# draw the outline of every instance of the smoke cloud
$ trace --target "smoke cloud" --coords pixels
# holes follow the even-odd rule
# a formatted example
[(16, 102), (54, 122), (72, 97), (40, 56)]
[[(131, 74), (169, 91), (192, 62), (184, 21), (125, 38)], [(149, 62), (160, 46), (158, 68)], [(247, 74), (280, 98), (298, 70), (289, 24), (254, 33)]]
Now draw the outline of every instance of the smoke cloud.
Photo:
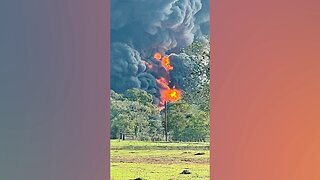
[[(151, 57), (155, 52), (168, 53), (179, 53), (182, 48), (187, 46), (193, 42), (196, 37), (200, 37), (209, 33), (209, 0), (118, 0), (111, 0), (111, 88), (117, 92), (122, 92), (130, 88), (139, 88), (145, 90), (154, 96), (155, 100), (160, 96), (159, 89), (156, 82), (156, 79), (165, 75), (165, 70), (160, 68), (154, 68), (158, 71), (147, 70), (146, 63), (150, 63), (154, 66), (161, 66)], [(178, 68), (175, 72), (179, 71)], [(180, 73), (174, 73), (177, 75)]]

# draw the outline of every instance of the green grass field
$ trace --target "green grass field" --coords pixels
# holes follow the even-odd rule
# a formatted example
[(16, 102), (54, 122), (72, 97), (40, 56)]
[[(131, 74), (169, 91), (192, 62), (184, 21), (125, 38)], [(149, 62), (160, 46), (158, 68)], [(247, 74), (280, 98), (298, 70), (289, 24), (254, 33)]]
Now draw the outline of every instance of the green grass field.
[[(129, 141), (125, 141), (111, 140), (111, 180), (133, 180), (136, 178), (141, 178), (145, 180), (209, 180), (209, 166), (210, 168), (209, 159), (209, 143), (175, 143), (159, 142), (155, 143), (151, 142)], [(188, 169), (192, 174), (180, 174), (184, 169)], [(204, 153), (204, 155), (194, 155), (197, 153)]]

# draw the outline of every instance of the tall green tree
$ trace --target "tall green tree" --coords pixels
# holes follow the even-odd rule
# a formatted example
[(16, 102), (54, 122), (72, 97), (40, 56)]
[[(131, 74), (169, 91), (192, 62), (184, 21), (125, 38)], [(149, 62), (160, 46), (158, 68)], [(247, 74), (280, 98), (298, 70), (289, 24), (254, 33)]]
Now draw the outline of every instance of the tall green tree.
[(167, 110), (168, 114), (168, 130), (172, 140), (177, 141), (204, 141), (208, 137), (209, 133), (209, 118), (208, 114), (204, 111), (200, 110), (195, 106), (191, 105), (186, 102), (181, 101), (175, 104), (171, 104)]
[(128, 89), (123, 95), (112, 92), (110, 96), (111, 98), (111, 138), (117, 138), (120, 133), (129, 134), (134, 134), (136, 138), (146, 140), (155, 140), (160, 138), (162, 130), (161, 121), (159, 113), (156, 107), (152, 103), (152, 98), (149, 94), (144, 91), (137, 89)]
[(209, 105), (210, 99), (210, 44), (209, 37), (204, 37), (206, 38), (199, 39), (195, 41), (190, 45), (188, 47), (184, 48), (182, 52), (186, 54), (189, 58), (188, 59), (193, 62), (193, 65), (185, 79), (186, 83), (188, 87), (188, 93), (184, 94), (184, 99), (188, 102), (192, 104), (196, 104), (202, 110), (208, 113), (210, 109)]

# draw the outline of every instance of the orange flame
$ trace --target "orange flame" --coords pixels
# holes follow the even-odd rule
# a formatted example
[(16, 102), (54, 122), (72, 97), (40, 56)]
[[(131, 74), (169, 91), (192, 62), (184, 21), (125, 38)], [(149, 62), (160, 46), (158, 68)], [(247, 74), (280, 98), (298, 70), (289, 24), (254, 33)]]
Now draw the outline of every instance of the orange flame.
[(163, 99), (161, 100), (165, 101), (170, 102), (175, 102), (181, 99), (181, 91), (177, 89), (173, 88), (172, 89), (170, 88), (171, 89), (166, 89), (161, 91), (161, 96)]
[(157, 53), (154, 54), (154, 58), (158, 60), (161, 60), (162, 56), (161, 54), (157, 52)]
[(180, 90), (176, 89), (175, 87), (171, 88), (170, 89), (168, 81), (165, 78), (161, 77), (162, 78), (157, 79), (157, 83), (159, 84), (161, 88), (160, 93), (161, 94), (160, 105), (163, 106), (165, 101), (170, 102), (174, 102), (179, 100), (180, 98), (181, 100), (181, 94), (182, 94)]
[(167, 80), (164, 78), (162, 77), (156, 80), (157, 82), (161, 87), (161, 88), (165, 89), (169, 89), (169, 85), (167, 84), (169, 84)]
[(173, 70), (173, 68), (170, 63), (170, 59), (169, 56), (164, 56), (162, 59), (162, 66), (168, 71)]
[[(181, 99), (182, 95), (182, 91), (174, 87), (172, 88), (169, 87), (169, 80), (163, 77), (161, 77), (155, 81), (160, 85), (160, 99), (159, 108), (161, 111), (164, 107), (165, 102), (175, 102)], [(166, 56), (163, 56), (159, 53), (155, 53), (154, 56), (154, 58), (160, 61), (161, 61), (162, 66), (169, 74), (169, 71), (173, 70), (173, 66), (171, 66), (170, 59), (170, 57), (165, 55)]]

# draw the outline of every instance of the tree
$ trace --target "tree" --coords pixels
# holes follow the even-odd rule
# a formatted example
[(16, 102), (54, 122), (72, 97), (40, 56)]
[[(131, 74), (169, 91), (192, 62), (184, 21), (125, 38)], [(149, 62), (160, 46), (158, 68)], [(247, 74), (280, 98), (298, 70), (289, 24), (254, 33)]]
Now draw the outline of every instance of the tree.
[(186, 54), (193, 63), (193, 65), (190, 70), (187, 76), (186, 74), (185, 80), (188, 86), (190, 87), (184, 97), (189, 103), (198, 105), (199, 108), (204, 111), (209, 112), (210, 108), (209, 106), (210, 98), (210, 44), (209, 37), (204, 38), (196, 40), (188, 47), (184, 48), (182, 52)]
[(122, 95), (116, 93), (112, 91), (110, 96), (111, 98), (111, 111), (110, 115), (111, 121), (111, 138), (115, 138), (119, 137), (119, 134), (122, 133), (127, 134), (125, 133), (135, 134), (135, 138), (147, 140), (159, 139), (162, 129), (161, 125), (161, 121), (159, 113), (156, 108), (152, 103), (152, 97), (143, 90), (135, 89), (129, 89)]
[(135, 101), (140, 103), (144, 105), (151, 106), (152, 106), (152, 102), (153, 102), (152, 96), (145, 91), (135, 88), (131, 88), (133, 89), (128, 89), (126, 92), (125, 90), (124, 97), (130, 101)]
[(182, 101), (177, 103), (170, 105), (168, 111), (168, 130), (171, 136), (172, 140), (177, 141), (204, 141), (209, 134), (209, 117), (207, 113), (198, 109), (198, 108)]

